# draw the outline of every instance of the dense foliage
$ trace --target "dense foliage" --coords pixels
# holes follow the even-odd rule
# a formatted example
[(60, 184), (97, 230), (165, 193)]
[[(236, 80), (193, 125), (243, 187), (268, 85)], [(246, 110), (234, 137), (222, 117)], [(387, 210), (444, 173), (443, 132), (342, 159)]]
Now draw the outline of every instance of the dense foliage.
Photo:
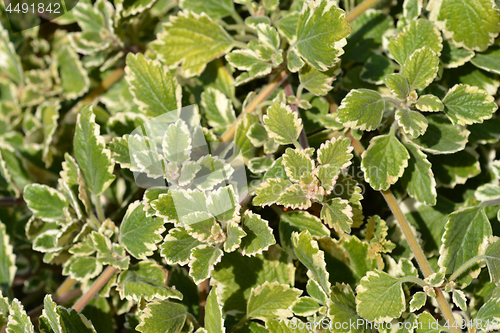
[(500, 138), (500, 118), (495, 114), (500, 80), (500, 2), (491, 0), (312, 0), (115, 0), (81, 0), (71, 11), (51, 21), (0, 5), (0, 328), (8, 333), (141, 332), (145, 333), (298, 332), (484, 332), (500, 330), (500, 163), (496, 155)]

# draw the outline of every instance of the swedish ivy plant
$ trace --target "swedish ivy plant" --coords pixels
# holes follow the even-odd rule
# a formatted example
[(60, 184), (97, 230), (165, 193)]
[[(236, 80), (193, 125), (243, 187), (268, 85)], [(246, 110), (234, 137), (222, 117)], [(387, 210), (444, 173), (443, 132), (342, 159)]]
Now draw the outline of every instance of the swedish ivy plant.
[(71, 10), (50, 22), (46, 15), (27, 16), (4, 3), (0, 7), (0, 327), (6, 333), (140, 332), (144, 333), (351, 332), (487, 332), (500, 330), (500, 158), (500, 118), (495, 114), (500, 83), (500, 2), (489, 0), (129, 0), (82, 0)]

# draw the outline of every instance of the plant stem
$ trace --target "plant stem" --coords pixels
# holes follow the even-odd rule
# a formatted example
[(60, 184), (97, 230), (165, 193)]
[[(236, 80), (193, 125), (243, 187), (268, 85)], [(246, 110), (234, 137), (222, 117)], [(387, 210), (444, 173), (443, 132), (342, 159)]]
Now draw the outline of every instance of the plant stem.
[[(418, 264), (426, 278), (434, 273), (424, 253), (412, 231), (409, 224), (399, 206), (394, 196), (390, 190), (382, 191), (381, 192), (395, 217), (418, 263)], [(455, 321), (452, 311), (441, 289), (437, 287), (434, 288), (436, 295), (436, 300), (444, 318), (450, 323), (451, 331), (453, 333), (458, 333), (462, 332), (456, 327), (452, 327)], [(359, 157), (364, 152), (364, 148), (361, 143), (357, 140), (348, 132), (347, 136), (351, 139), (351, 143)]]
[(254, 33), (256, 33), (257, 32), (253, 29), (249, 27), (244, 24), (229, 24), (224, 26), (224, 28), (227, 30), (243, 30), (247, 32)]
[(414, 236), (409, 224), (399, 206), (394, 196), (390, 190), (381, 191), (381, 192), (395, 217), (398, 222), (409, 245), (425, 277), (427, 277), (434, 273), (430, 265), (417, 240)]
[(96, 208), (97, 215), (100, 222), (100, 223), (104, 222), (105, 218), (105, 216), (102, 204), (100, 198), (100, 196), (95, 196), (94, 194), (94, 201)]
[(425, 281), (420, 279), (416, 277), (411, 276), (407, 276), (400, 279), (400, 280), (402, 283), (409, 282), (420, 285), (420, 286), (424, 287), (428, 285)]
[(459, 266), (458, 270), (453, 273), (448, 280), (450, 282), (454, 281), (456, 279), (474, 264), (489, 257), (490, 256), (484, 255), (479, 255), (470, 259), (460, 267)]
[(187, 318), (194, 326), (194, 328), (195, 330), (201, 327), (199, 323), (198, 323), (196, 319), (191, 313), (187, 313)]
[(78, 312), (81, 312), (88, 303), (103, 287), (114, 274), (118, 269), (113, 266), (108, 266), (104, 271), (94, 282), (88, 291), (76, 302), (72, 308)]
[[(426, 278), (434, 273), (427, 259), (411, 229), (409, 224), (399, 206), (394, 196), (390, 190), (381, 191), (381, 192), (389, 206), (402, 230), (405, 237), (423, 273)], [(453, 327), (455, 320), (453, 314), (449, 305), (445, 298), (441, 289), (437, 287), (434, 288), (436, 295), (436, 299), (441, 310), (443, 316), (450, 324), (451, 333), (459, 333), (460, 331), (457, 327)]]
[(199, 303), (200, 307), (199, 314), (199, 323), (204, 326), (205, 312), (206, 303), (207, 299), (209, 290), (209, 286), (208, 279), (207, 279), (203, 281), (202, 281), (198, 287), (199, 295)]
[(347, 21), (351, 22), (360, 15), (381, 0), (365, 0), (348, 13), (346, 16)]
[(235, 133), (236, 127), (238, 123), (242, 119), (245, 114), (253, 112), (259, 104), (266, 100), (274, 91), (289, 75), (288, 71), (285, 69), (280, 71), (276, 77), (265, 87), (261, 91), (248, 106), (244, 109), (230, 128), (223, 133), (220, 139), (221, 142), (227, 142), (231, 140)]
[(67, 292), (75, 285), (77, 281), (69, 277), (59, 286), (60, 287), (56, 290), (55, 295), (57, 297), (59, 297)]
[[(309, 147), (306, 134), (304, 128), (302, 128), (301, 133), (300, 131), (299, 138), (300, 146), (304, 149)], [(293, 90), (289, 81), (289, 80), (286, 79), (283, 86), (285, 93), (286, 96), (294, 96)], [(298, 110), (297, 105), (293, 104), (290, 104), (290, 109), (291, 107), (292, 111), (296, 113), (299, 118), (300, 118), (300, 114)]]
[(81, 102), (85, 104), (91, 103), (95, 98), (99, 96), (106, 91), (114, 84), (122, 78), (124, 74), (124, 69), (122, 68), (117, 68), (110, 74), (95, 88), (83, 98)]

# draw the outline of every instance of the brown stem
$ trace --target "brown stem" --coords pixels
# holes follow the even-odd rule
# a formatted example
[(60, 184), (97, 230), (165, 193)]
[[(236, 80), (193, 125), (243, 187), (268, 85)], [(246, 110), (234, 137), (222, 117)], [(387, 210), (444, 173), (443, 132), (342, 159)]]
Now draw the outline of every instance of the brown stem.
[[(426, 278), (434, 273), (434, 272), (427, 259), (418, 241), (411, 230), (410, 225), (401, 209), (400, 208), (393, 194), (390, 190), (381, 191), (381, 192), (397, 221), (413, 253), (422, 272)], [(456, 323), (454, 326), (455, 320), (451, 308), (446, 299), (441, 289), (437, 287), (434, 288), (436, 295), (436, 299), (443, 316), (450, 324), (451, 333), (459, 333), (462, 332), (458, 329)], [(360, 156), (364, 152), (364, 148), (361, 143), (357, 140), (348, 132), (347, 136), (351, 139), (352, 145), (356, 153)]]
[(207, 279), (200, 283), (198, 287), (199, 295), (199, 303), (200, 307), (199, 314), (199, 324), (204, 327), (205, 311), (206, 303), (209, 291), (209, 286), (208, 279)]
[(24, 201), (22, 197), (17, 198), (13, 198), (9, 197), (10, 198), (0, 198), (0, 207), (12, 207), (19, 206), (24, 204)]
[(114, 84), (122, 78), (124, 74), (124, 68), (117, 68), (110, 74), (96, 87), (81, 100), (81, 103), (86, 104), (93, 102), (93, 100), (102, 94), (110, 88)]
[(59, 287), (56, 291), (55, 296), (59, 297), (67, 292), (75, 285), (77, 281), (69, 277), (68, 277)]
[(276, 76), (268, 85), (264, 87), (261, 91), (247, 107), (245, 110), (243, 110), (231, 127), (222, 134), (220, 141), (227, 142), (231, 140), (235, 133), (236, 127), (238, 123), (243, 117), (246, 114), (254, 111), (258, 105), (264, 101), (273, 93), (276, 88), (280, 86), (283, 81), (288, 77), (289, 73), (285, 68), (276, 75)]
[(108, 266), (105, 270), (94, 282), (88, 291), (76, 302), (72, 308), (78, 312), (81, 312), (88, 303), (102, 288), (115, 273), (118, 269), (112, 266)]
[[(299, 140), (300, 146), (304, 149), (309, 147), (306, 134), (304, 129), (303, 127), (299, 135)], [(283, 86), (284, 90), (286, 96), (294, 96), (293, 90), (290, 83), (288, 79), (285, 79)], [(295, 112), (298, 116), (300, 119), (300, 113), (299, 113), (297, 105), (293, 103), (289, 104), (289, 105), (293, 112)]]
[(352, 22), (353, 20), (359, 16), (368, 9), (380, 1), (381, 0), (365, 0), (348, 13), (346, 16), (347, 21)]

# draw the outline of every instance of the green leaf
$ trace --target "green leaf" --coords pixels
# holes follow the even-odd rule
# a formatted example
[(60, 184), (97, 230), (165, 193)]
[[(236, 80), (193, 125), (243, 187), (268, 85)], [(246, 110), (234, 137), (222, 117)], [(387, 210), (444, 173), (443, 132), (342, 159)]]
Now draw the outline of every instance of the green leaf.
[(129, 53), (126, 58), (125, 78), (130, 88), (130, 93), (132, 94), (134, 102), (144, 114), (150, 117), (156, 117), (161, 115), (181, 108), (181, 104), (182, 92), (177, 80), (173, 74), (167, 70), (156, 60), (150, 60), (140, 53), (136, 54)]
[(212, 0), (207, 1), (205, 0), (180, 0), (179, 6), (184, 10), (189, 10), (197, 14), (201, 14), (204, 12), (214, 20), (231, 15), (235, 11), (234, 4), (232, 0), (222, 0), (224, 1)]
[(385, 84), (391, 91), (394, 94), (401, 100), (405, 100), (408, 96), (410, 92), (410, 88), (407, 78), (402, 75), (398, 73), (394, 73), (394, 74), (387, 75), (385, 78)]
[(495, 112), (498, 108), (494, 101), (494, 98), (487, 93), (487, 92), (476, 87), (463, 84), (458, 84), (449, 90), (443, 100), (443, 104), (445, 105), (445, 112), (446, 114), (454, 124), (467, 125), (475, 123), (482, 123), (483, 120), (491, 118), (493, 112)]
[(345, 233), (349, 234), (351, 232), (352, 218), (353, 217), (352, 208), (349, 204), (347, 200), (342, 199), (338, 198), (334, 198), (331, 202), (323, 204), (323, 207), (321, 211), (321, 217), (330, 228), (334, 228), (337, 233)]
[(289, 181), (281, 178), (269, 178), (266, 182), (262, 183), (260, 188), (256, 189), (256, 195), (253, 200), (253, 204), (261, 206), (271, 205), (277, 202), (284, 190), (292, 184)]
[(467, 310), (467, 306), (466, 302), (467, 300), (465, 295), (463, 291), (459, 290), (454, 290), (452, 294), (452, 297), (453, 303), (463, 311), (465, 311)]
[(319, 71), (310, 65), (306, 65), (300, 69), (299, 74), (299, 79), (302, 86), (310, 92), (317, 96), (323, 96), (327, 94), (332, 88), (332, 84), (336, 77), (340, 72), (340, 68), (337, 66), (331, 68), (325, 71)]
[(121, 299), (125, 299), (137, 302), (139, 302), (143, 296), (147, 301), (151, 301), (154, 299), (164, 299), (173, 298), (182, 300), (182, 294), (174, 289), (166, 287), (165, 282), (165, 272), (162, 267), (153, 261), (141, 261), (135, 265), (131, 266), (119, 275), (117, 282), (118, 283), (117, 290), (120, 294)]
[(401, 74), (407, 78), (411, 89), (423, 89), (433, 82), (438, 72), (439, 59), (435, 52), (428, 46), (424, 46), (411, 54), (404, 64), (402, 69)]
[(296, 182), (300, 181), (302, 175), (306, 173), (311, 173), (314, 168), (314, 163), (310, 157), (305, 150), (301, 150), (297, 149), (287, 148), (283, 157), (283, 164), (285, 168), (286, 173), (290, 180)]
[(14, 299), (11, 305), (8, 318), (8, 322), (6, 332), (9, 333), (34, 333), (34, 328), (32, 323), (30, 319), (26, 313), (22, 304), (16, 299)]
[(245, 83), (253, 79), (267, 75), (272, 72), (273, 65), (268, 61), (267, 57), (262, 57), (262, 50), (269, 51), (272, 55), (272, 50), (257, 42), (255, 42), (250, 44), (248, 49), (240, 50), (234, 50), (230, 53), (226, 55), (226, 59), (230, 64), (238, 69), (246, 72), (237, 77), (235, 84), (240, 85)]
[(471, 59), (471, 63), (477, 67), (492, 73), (500, 74), (500, 48), (496, 47), (491, 47), (483, 53), (478, 53)]
[(0, 221), (0, 288), (11, 288), (17, 270), (16, 263), (16, 256), (13, 252), (13, 247), (10, 243), (10, 238), (7, 233), (5, 225)]
[(220, 260), (224, 252), (217, 247), (213, 247), (205, 245), (201, 245), (191, 251), (191, 255), (189, 265), (191, 269), (190, 270), (189, 275), (193, 278), (195, 283), (198, 284), (209, 277), (215, 266)]
[(279, 225), (280, 237), (282, 246), (292, 249), (291, 237), (293, 232), (295, 231), (300, 233), (305, 230), (308, 230), (312, 236), (322, 237), (331, 235), (329, 229), (323, 224), (319, 218), (305, 211), (292, 211), (280, 215), (280, 227)]
[(262, 284), (267, 281), (272, 282), (276, 281), (285, 284), (294, 285), (295, 277), (295, 267), (291, 260), (290, 256), (277, 245), (273, 245), (267, 251), (252, 257), (243, 256), (239, 251), (232, 252), (224, 255), (220, 264), (217, 265), (211, 276), (212, 282), (216, 283), (220, 286), (218, 290), (220, 294), (224, 307), (224, 312), (237, 311), (242, 313), (246, 311), (247, 303), (252, 289)]
[(398, 109), (395, 113), (395, 118), (403, 129), (404, 133), (409, 134), (413, 138), (423, 135), (426, 131), (428, 126), (428, 121), (420, 112), (416, 111), (412, 111), (408, 109)]
[(394, 71), (394, 64), (391, 60), (384, 56), (373, 54), (367, 61), (364, 65), (362, 70), (360, 74), (361, 79), (370, 83), (379, 85), (384, 83), (386, 76), (392, 74)]
[(425, 292), (416, 292), (411, 299), (409, 304), (410, 308), (410, 312), (413, 312), (417, 311), (424, 306), (427, 301), (427, 296)]
[(309, 274), (316, 280), (326, 294), (329, 294), (331, 285), (329, 281), (329, 274), (327, 270), (323, 251), (319, 250), (317, 242), (312, 237), (308, 230), (305, 230), (300, 233), (292, 232), (292, 239), (293, 251), (302, 264), (309, 270)]
[(65, 219), (68, 215), (68, 203), (64, 195), (55, 189), (45, 185), (37, 184), (30, 184), (25, 187), (24, 192), (24, 199), (29, 209), (32, 211), (33, 215), (47, 222), (54, 222)]
[(216, 89), (210, 87), (204, 91), (201, 96), (201, 103), (204, 109), (205, 115), (209, 125), (215, 129), (218, 130), (222, 129), (223, 130), (232, 125), (236, 120), (235, 116), (235, 112), (232, 105), (231, 101), (220, 91)]
[[(440, 249), (439, 267), (445, 267), (447, 275), (453, 273), (470, 259), (478, 255), (483, 254), (486, 249), (489, 237), (492, 235), (492, 229), (483, 207), (473, 207), (463, 208), (449, 215), (449, 219), (445, 227), (445, 231), (443, 237), (443, 243)], [(475, 275), (477, 270), (470, 275)]]
[(424, 95), (420, 96), (416, 104), (415, 105), (419, 111), (430, 112), (444, 111), (444, 106), (440, 99), (438, 97), (428, 94), (430, 95)]
[(281, 195), (276, 203), (284, 206), (288, 208), (305, 210), (312, 206), (312, 202), (308, 195), (304, 192), (299, 184), (294, 184), (285, 189)]
[(37, 111), (42, 121), (43, 127), (44, 136), (43, 147), (43, 153), (42, 160), (44, 161), (47, 168), (52, 165), (53, 157), (53, 153), (50, 147), (54, 138), (54, 134), (57, 128), (57, 124), (58, 124), (60, 104), (58, 103), (44, 102), (38, 106)]
[[(481, 306), (475, 317), (475, 321), (474, 321), (479, 329), (484, 328), (482, 329), (486, 331), (495, 330), (499, 329), (498, 323), (500, 320), (500, 298), (498, 297), (489, 299), (485, 304)], [(486, 323), (490, 323), (489, 327), (486, 327)]]
[(59, 51), (57, 55), (57, 60), (59, 75), (61, 80), (61, 84), (64, 94), (67, 99), (75, 99), (83, 95), (89, 89), (90, 83), (87, 72), (83, 67), (76, 52), (68, 45), (64, 45)]
[(8, 184), (8, 189), (14, 191), (17, 197), (21, 193), (22, 189), (27, 185), (31, 183), (30, 178), (28, 172), (24, 166), (23, 162), (17, 155), (15, 150), (10, 146), (2, 145), (0, 148), (0, 176), (5, 179)]
[(374, 91), (366, 89), (353, 89), (343, 99), (340, 106), (337, 111), (338, 112), (337, 119), (346, 127), (357, 129), (370, 131), (375, 130), (380, 123), (381, 122), (385, 106), (385, 102), (380, 94)]
[(267, 113), (263, 118), (264, 124), (268, 133), (269, 137), (273, 138), (278, 143), (284, 145), (290, 144), (296, 142), (299, 135), (302, 129), (302, 123), (298, 115), (291, 110), (290, 107), (276, 100), (273, 105), (268, 108)]
[(224, 333), (225, 331), (224, 324), (224, 320), (222, 316), (222, 308), (219, 298), (217, 294), (217, 288), (213, 287), (210, 292), (207, 298), (206, 306), (205, 319), (205, 327), (208, 333)]
[(351, 160), (353, 156), (351, 152), (352, 152), (353, 148), (351, 145), (350, 139), (341, 136), (337, 138), (333, 138), (321, 144), (320, 148), (318, 149), (317, 154), (318, 162), (323, 165), (332, 165), (338, 167), (340, 170), (348, 167), (352, 163)]
[(405, 309), (406, 305), (404, 293), (402, 287), (402, 282), (397, 278), (391, 276), (384, 272), (379, 270), (369, 272), (361, 281), (356, 290), (357, 294), (356, 299), (357, 307), (357, 311), (359, 315), (369, 321), (382, 322), (389, 322), (395, 318), (399, 318)]
[(485, 51), (487, 47), (493, 43), (494, 39), (498, 34), (500, 30), (500, 14), (494, 6), (494, 2), (487, 0), (480, 0), (472, 2), (464, 2), (457, 0), (432, 0), (428, 5), (427, 9), (431, 11), (430, 18), (443, 30), (444, 34), (451, 37), (457, 46), (477, 51)]
[(180, 164), (188, 160), (190, 156), (191, 150), (191, 138), (189, 129), (186, 123), (183, 120), (179, 119), (174, 123), (170, 124), (166, 130), (163, 136), (162, 146), (163, 150), (163, 154), (168, 161), (174, 163)]
[(295, 48), (291, 48), (288, 52), (287, 59), (287, 67), (290, 72), (294, 73), (300, 70), (305, 64), (305, 63), (300, 56)]
[[(278, 333), (285, 333), (291, 330), (295, 333), (308, 333), (310, 332), (307, 328), (300, 326), (299, 322), (297, 318), (292, 318), (291, 320), (285, 319), (276, 319), (266, 320), (266, 328), (270, 331), (264, 331), (263, 329), (262, 333), (267, 332)], [(261, 333), (261, 332), (256, 330), (251, 332)]]
[(158, 53), (158, 58), (168, 65), (169, 68), (175, 68), (180, 63), (182, 63), (182, 71), (185, 76), (190, 77), (201, 74), (204, 70), (208, 62), (225, 54), (233, 47), (234, 43), (232, 39), (224, 29), (203, 13), (199, 15), (188, 11), (179, 13), (178, 17), (171, 17), (170, 22), (163, 25), (164, 30), (158, 35), (158, 39), (152, 44), (152, 49)]
[(0, 70), (13, 80), (17, 85), (22, 84), (24, 80), (23, 75), (23, 70), (20, 58), (15, 49), (13, 44), (9, 39), (9, 35), (7, 30), (0, 24), (0, 56), (3, 60), (0, 64)]
[(232, 185), (229, 186), (221, 187), (216, 190), (211, 192), (207, 197), (206, 205), (209, 212), (219, 221), (226, 222), (230, 220), (238, 219), (240, 208), (237, 196)]
[(63, 275), (68, 275), (72, 278), (79, 281), (84, 282), (94, 278), (98, 276), (101, 272), (103, 267), (101, 263), (94, 257), (88, 257), (72, 256), (69, 260), (65, 262), (63, 270)]
[(449, 120), (444, 115), (438, 114), (440, 115), (432, 115), (426, 118), (428, 122), (428, 127), (425, 134), (412, 141), (417, 146), (424, 151), (434, 154), (450, 154), (464, 149), (468, 139), (470, 132), (463, 127), (451, 124)]
[(410, 57), (416, 50), (427, 46), (435, 53), (439, 56), (443, 46), (442, 43), (442, 39), (439, 31), (433, 23), (424, 19), (420, 19), (415, 21), (411, 21), (395, 38), (391, 39), (389, 45), (389, 49), (393, 57), (400, 65), (404, 66)]
[(431, 163), (427, 160), (427, 156), (422, 152), (414, 144), (405, 142), (406, 148), (410, 156), (407, 167), (401, 179), (401, 183), (411, 197), (426, 205), (432, 206), (436, 205), (437, 198), (436, 183), (431, 167), (432, 167)]
[[(172, 189), (167, 193), (163, 193), (159, 195), (158, 199), (152, 201), (150, 205), (156, 211), (155, 215), (163, 218), (167, 222), (177, 222), (179, 218), (178, 216), (176, 203), (173, 198), (172, 193), (176, 194)], [(175, 196), (178, 197), (178, 195)]]
[(186, 320), (187, 314), (185, 307), (181, 304), (164, 301), (154, 301), (151, 303), (147, 304), (146, 308), (141, 312), (140, 319), (140, 324), (135, 329), (140, 332), (145, 333), (180, 333), (183, 326)]
[(52, 295), (46, 295), (44, 298), (44, 307), (41, 318), (46, 319), (50, 326), (50, 327), (54, 333), (66, 333), (61, 324), (61, 319), (59, 314), (57, 310), (57, 305), (52, 299)]
[(352, 32), (347, 39), (348, 43), (344, 48), (346, 53), (341, 57), (345, 61), (353, 61), (361, 63), (365, 62), (382, 47), (383, 39), (386, 31), (394, 29), (394, 21), (392, 17), (380, 10), (368, 9), (354, 20), (350, 24), (352, 28)]
[(187, 232), (193, 237), (201, 242), (205, 242), (211, 244), (215, 243), (218, 237), (214, 240), (213, 238), (214, 230), (216, 234), (220, 234), (220, 225), (216, 222), (215, 218), (206, 212), (195, 212), (188, 214), (183, 217), (183, 223)]
[(304, 317), (313, 315), (318, 312), (319, 308), (320, 310), (320, 305), (313, 299), (309, 297), (305, 296), (300, 298), (299, 298), (297, 302), (296, 301), (292, 307), (292, 309), (293, 313), (300, 316), (304, 316)]
[(162, 233), (165, 231), (163, 219), (151, 216), (149, 218), (144, 210), (144, 206), (139, 200), (129, 205), (126, 213), (120, 226), (119, 241), (131, 255), (138, 259), (146, 259), (147, 256), (151, 256), (157, 248), (156, 244), (162, 240)]
[(243, 255), (252, 256), (259, 254), (268, 249), (271, 245), (276, 243), (272, 230), (269, 226), (267, 221), (263, 219), (258, 215), (248, 210), (243, 214), (242, 225), (243, 230), (247, 235), (241, 240), (241, 251)]
[(324, 71), (333, 66), (344, 52), (342, 48), (346, 43), (346, 38), (351, 32), (351, 28), (345, 18), (345, 12), (337, 7), (335, 3), (330, 1), (321, 1), (319, 2), (312, 2), (304, 6), (299, 18), (297, 28), (297, 39), (294, 44), (290, 47), (290, 51), (296, 49), (297, 53), (309, 64), (316, 69), (320, 71)]
[(491, 184), (485, 184), (483, 185), (478, 187), (475, 192), (475, 198), (480, 201), (484, 201), (500, 199), (500, 187), (499, 185)]
[(443, 48), (441, 58), (442, 63), (444, 68), (456, 68), (461, 66), (470, 61), (475, 54), (474, 52), (465, 48), (460, 48), (455, 45), (451, 39), (446, 39), (448, 40), (443, 40)]
[(490, 243), (485, 252), (486, 259), (485, 260), (488, 267), (491, 282), (495, 283), (496, 285), (500, 285), (500, 241), (496, 240), (497, 241)]
[(92, 106), (83, 107), (78, 116), (74, 139), (73, 141), (76, 158), (84, 176), (86, 186), (93, 194), (97, 196), (104, 192), (115, 179), (113, 174), (114, 164), (110, 159), (111, 154), (109, 150), (105, 148), (104, 138), (100, 134), (99, 126), (95, 121), (95, 115), (92, 110)]
[(403, 3), (403, 14), (406, 19), (409, 20), (417, 19), (420, 15), (422, 11), (422, 1), (420, 0), (405, 0)]
[(375, 190), (386, 190), (402, 176), (405, 169), (408, 165), (408, 161), (410, 156), (403, 144), (392, 134), (378, 136), (372, 139), (368, 148), (362, 155), (362, 159), (361, 168), (365, 174), (365, 178)]
[(478, 160), (479, 156), (474, 150), (468, 148), (452, 155), (446, 155), (437, 157), (429, 154), (429, 160), (433, 165), (433, 170), (437, 180), (438, 186), (444, 186), (452, 188), (457, 184), (463, 184), (470, 178), (477, 176), (481, 171), (480, 164)]
[(375, 252), (382, 253), (389, 253), (397, 246), (393, 243), (387, 239), (388, 233), (388, 227), (385, 221), (381, 219), (378, 215), (368, 217), (368, 220), (365, 238), (370, 243), (371, 247)]
[(152, 7), (156, 2), (156, 0), (135, 0), (130, 2), (122, 0), (119, 0), (115, 2), (116, 11), (116, 15), (123, 18), (131, 16), (136, 14), (141, 13)]
[[(356, 311), (356, 300), (353, 291), (349, 285), (343, 284), (337, 284), (332, 287), (330, 298), (328, 301), (328, 309), (329, 307), (328, 317), (331, 321), (333, 327), (340, 325), (343, 323), (355, 322), (359, 319), (362, 320)], [(355, 331), (360, 333), (371, 332), (363, 325)]]
[(239, 246), (240, 248), (241, 240), (241, 239), (247, 235), (247, 233), (233, 221), (229, 221), (228, 223), (227, 221), (227, 231), (226, 229), (227, 236), (226, 240), (224, 244), (224, 251), (228, 253), (235, 251)]
[(287, 285), (276, 282), (266, 282), (263, 284), (253, 289), (252, 290), (248, 301), (246, 318), (251, 318), (264, 320), (268, 319), (292, 317), (292, 312), (289, 308), (294, 304), (298, 297), (302, 294), (301, 290), (293, 288)]
[(160, 251), (162, 258), (163, 256), (169, 265), (177, 264), (184, 265), (189, 262), (192, 249), (193, 249), (202, 244), (200, 241), (194, 238), (183, 228), (172, 228), (166, 236), (163, 243), (160, 247), (161, 251)]

